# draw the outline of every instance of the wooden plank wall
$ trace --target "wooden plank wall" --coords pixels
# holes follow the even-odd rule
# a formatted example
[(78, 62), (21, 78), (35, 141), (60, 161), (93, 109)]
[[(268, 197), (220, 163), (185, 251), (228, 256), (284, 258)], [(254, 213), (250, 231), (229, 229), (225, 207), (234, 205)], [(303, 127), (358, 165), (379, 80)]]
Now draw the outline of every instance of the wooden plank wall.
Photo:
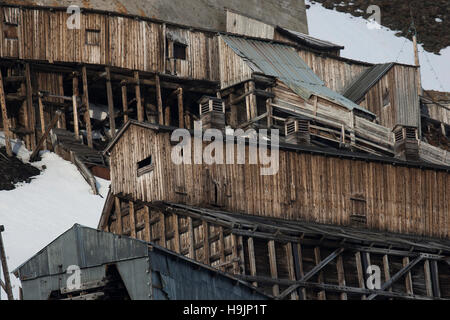
[[(166, 64), (165, 57), (165, 24), (125, 17), (87, 12), (82, 13), (81, 30), (74, 30), (68, 29), (66, 23), (70, 15), (63, 11), (55, 10), (0, 7), (1, 14), (7, 22), (18, 23), (18, 40), (10, 40), (5, 37), (5, 32), (0, 32), (0, 57), (39, 60), (54, 62), (66, 62), (108, 65), (120, 68), (143, 71), (164, 73)], [(188, 59), (185, 63), (186, 67), (182, 68), (179, 76), (201, 80), (219, 80), (218, 53), (217, 39), (212, 33), (202, 32), (182, 28), (172, 27), (185, 34), (189, 40), (189, 50)], [(7, 23), (0, 23), (0, 31), (6, 28)]]
[(327, 87), (337, 92), (342, 92), (344, 88), (348, 85), (370, 67), (369, 65), (355, 63), (351, 63), (335, 58), (329, 56), (325, 56), (309, 51), (299, 49), (298, 52), (301, 57), (308, 65), (318, 77), (324, 81)]
[[(416, 68), (399, 65), (395, 65), (392, 69), (379, 80), (366, 94), (360, 105), (377, 115), (379, 120), (380, 124), (386, 127), (391, 128), (398, 124), (408, 125), (418, 127), (420, 110), (419, 105), (419, 98), (417, 94), (416, 75)], [(388, 95), (389, 104), (385, 104), (385, 98)]]
[(231, 33), (253, 37), (268, 39), (274, 39), (275, 27), (271, 25), (265, 23), (242, 15), (231, 11), (227, 9), (227, 26), (226, 30)]
[[(112, 194), (125, 194), (137, 199), (147, 202), (162, 200), (201, 206), (214, 205), (228, 211), (293, 220), (303, 220), (321, 223), (341, 225), (354, 225), (353, 217), (362, 216), (364, 220), (363, 227), (394, 232), (445, 238), (449, 238), (450, 224), (448, 214), (450, 210), (450, 181), (448, 172), (400, 166), (391, 164), (339, 158), (315, 154), (280, 151), (280, 168), (278, 174), (271, 176), (261, 176), (259, 165), (174, 165), (171, 160), (172, 147), (169, 133), (160, 133), (132, 124), (111, 151)], [(155, 167), (152, 172), (137, 177), (137, 163), (152, 154)]]

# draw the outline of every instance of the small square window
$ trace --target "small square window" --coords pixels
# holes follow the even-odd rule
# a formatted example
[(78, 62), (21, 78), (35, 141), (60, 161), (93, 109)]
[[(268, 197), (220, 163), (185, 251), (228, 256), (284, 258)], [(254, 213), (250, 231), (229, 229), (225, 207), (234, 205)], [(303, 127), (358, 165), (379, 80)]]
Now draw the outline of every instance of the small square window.
[(173, 48), (173, 57), (176, 59), (182, 60), (186, 60), (186, 56), (187, 56), (186, 52), (187, 46), (183, 44), (175, 42), (174, 41)]
[(100, 30), (88, 29), (86, 31), (86, 44), (89, 45), (100, 45)]
[(142, 160), (137, 163), (137, 173), (138, 177), (150, 172), (154, 170), (154, 166), (152, 156), (150, 156)]
[(3, 28), (4, 34), (4, 38), (10, 40), (18, 40), (18, 25), (16, 24), (8, 23), (4, 23)]

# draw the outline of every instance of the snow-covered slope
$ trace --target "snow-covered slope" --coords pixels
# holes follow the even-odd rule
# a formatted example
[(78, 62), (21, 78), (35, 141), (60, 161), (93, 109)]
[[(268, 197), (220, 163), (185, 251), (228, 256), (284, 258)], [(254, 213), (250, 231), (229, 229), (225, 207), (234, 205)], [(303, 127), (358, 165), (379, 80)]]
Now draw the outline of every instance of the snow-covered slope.
[[(403, 37), (399, 37), (395, 36), (395, 32), (385, 27), (373, 28), (374, 24), (369, 23), (368, 21), (360, 17), (355, 17), (348, 13), (344, 13), (324, 8), (320, 3), (313, 3), (309, 0), (305, 2), (311, 6), (307, 11), (308, 25), (310, 35), (322, 39), (338, 44), (346, 47), (342, 52), (343, 57), (374, 63), (399, 62), (399, 63), (414, 64), (414, 56), (413, 45), (411, 41)], [(440, 51), (441, 55), (432, 54), (424, 51), (420, 45), (419, 49), (422, 77), (422, 84), (425, 90), (429, 90), (446, 91), (450, 92), (450, 46)], [(383, 14), (381, 11), (381, 19), (383, 19)]]
[[(76, 223), (96, 228), (98, 223), (109, 186), (109, 181), (97, 179), (99, 191), (102, 196), (94, 196), (90, 188), (73, 164), (62, 159), (54, 153), (46, 152), (41, 161), (32, 164), (38, 168), (47, 167), (31, 183), (17, 185), (15, 190), (9, 191), (0, 191), (0, 224), (6, 226), (3, 235), (10, 272), (57, 237)], [(19, 141), (14, 146), (14, 150), (22, 160), (27, 161), (30, 155), (29, 151), (24, 148)], [(19, 282), (12, 274), (10, 278), (13, 282), (15, 296), (17, 299)], [(4, 137), (0, 131), (0, 145), (4, 145)], [(5, 298), (4, 292), (1, 298)]]

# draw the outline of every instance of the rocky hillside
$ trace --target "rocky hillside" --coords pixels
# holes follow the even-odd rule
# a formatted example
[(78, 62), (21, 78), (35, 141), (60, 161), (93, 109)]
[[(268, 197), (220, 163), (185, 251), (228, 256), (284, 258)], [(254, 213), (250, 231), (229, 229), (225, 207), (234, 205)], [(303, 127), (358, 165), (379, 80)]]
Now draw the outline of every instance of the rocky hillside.
[(386, 27), (398, 32), (398, 35), (407, 37), (411, 39), (411, 33), (408, 32), (411, 25), (411, 12), (414, 19), (418, 35), (418, 40), (423, 46), (425, 50), (438, 54), (440, 50), (450, 46), (450, 21), (449, 17), (450, 9), (450, 0), (435, 0), (431, 1), (415, 0), (315, 0), (310, 3), (319, 2), (326, 8), (331, 9), (335, 8), (337, 11), (350, 13), (355, 16), (367, 18), (372, 15), (366, 13), (368, 6), (372, 4), (378, 5), (381, 9), (381, 24)]

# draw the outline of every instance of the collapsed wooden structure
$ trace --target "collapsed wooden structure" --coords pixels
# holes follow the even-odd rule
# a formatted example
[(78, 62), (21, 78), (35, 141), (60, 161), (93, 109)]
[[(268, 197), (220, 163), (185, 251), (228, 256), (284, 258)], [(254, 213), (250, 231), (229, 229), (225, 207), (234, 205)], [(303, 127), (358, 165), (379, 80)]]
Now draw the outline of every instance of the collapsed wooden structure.
[[(339, 57), (342, 47), (275, 25), (271, 25), (229, 10), (227, 14), (227, 32), (194, 28), (143, 17), (85, 9), (81, 13), (81, 29), (67, 29), (69, 15), (64, 8), (11, 5), (0, 5), (0, 83), (1, 127), (7, 138), (21, 138), (36, 155), (40, 149), (50, 148), (76, 164), (96, 193), (94, 175), (113, 180), (99, 229), (158, 243), (171, 250), (241, 277), (279, 298), (324, 299), (369, 298), (432, 299), (449, 298), (450, 271), (448, 266), (449, 208), (450, 182), (449, 178), (450, 152), (423, 136), (424, 105), (418, 94), (417, 67), (393, 63), (376, 65)], [(277, 129), (281, 132), (280, 171), (271, 177), (262, 177), (257, 165), (175, 165), (169, 160), (173, 146), (169, 136), (175, 128), (194, 129), (194, 121), (202, 120), (205, 128), (226, 129)], [(367, 267), (373, 264), (383, 267), (382, 290), (367, 288)], [(442, 111), (435, 112), (428, 107), (429, 115), (444, 123)]]

